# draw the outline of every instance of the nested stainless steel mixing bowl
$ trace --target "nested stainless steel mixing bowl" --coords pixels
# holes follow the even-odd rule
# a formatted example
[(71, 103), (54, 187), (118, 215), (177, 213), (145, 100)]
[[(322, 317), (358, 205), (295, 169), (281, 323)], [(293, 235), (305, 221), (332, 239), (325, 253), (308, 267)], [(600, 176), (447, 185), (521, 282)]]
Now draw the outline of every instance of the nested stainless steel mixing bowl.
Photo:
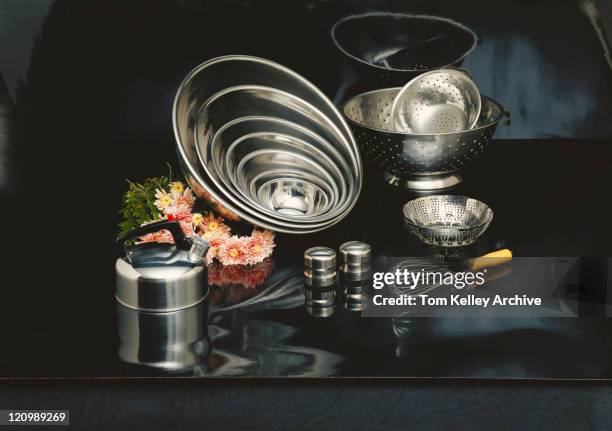
[[(257, 176), (249, 182), (248, 188), (252, 198), (268, 208), (271, 212), (284, 214), (288, 216), (292, 215), (303, 216), (307, 214), (323, 214), (335, 206), (335, 198), (331, 189), (317, 177), (312, 177), (300, 172), (295, 173), (287, 171), (280, 173), (272, 171)], [(273, 178), (265, 178), (269, 175)]]
[[(360, 155), (350, 129), (342, 115), (328, 98), (310, 82), (289, 69), (268, 60), (247, 56), (227, 56), (208, 61), (194, 69), (185, 79), (178, 90), (173, 107), (173, 122), (180, 164), (187, 179), (196, 194), (210, 202), (214, 209), (230, 219), (245, 221), (270, 230), (289, 233), (306, 233), (318, 231), (331, 226), (345, 217), (354, 205), (361, 189), (362, 167)], [(298, 222), (284, 218), (281, 211), (274, 217), (241, 202), (221, 184), (216, 184), (201, 164), (196, 149), (196, 138), (207, 145), (223, 125), (238, 118), (246, 116), (264, 116), (277, 117), (297, 124), (315, 133), (334, 148), (348, 167), (346, 182), (349, 193), (341, 203), (334, 203), (340, 196), (325, 196), (320, 199), (333, 202), (330, 212), (342, 204), (346, 207), (334, 217), (320, 222), (312, 221), (309, 216)], [(274, 177), (276, 169), (259, 172), (269, 181), (260, 183), (256, 175), (245, 183), (248, 188), (247, 195), (254, 186), (256, 197), (271, 195), (274, 199), (283, 197), (283, 193), (303, 180), (306, 193), (325, 193), (325, 186), (329, 181), (317, 184), (321, 177), (288, 167), (280, 170), (279, 177)], [(206, 111), (207, 103), (222, 98), (214, 116)]]
[[(345, 175), (348, 182), (354, 181), (349, 167), (342, 155), (326, 140), (311, 130), (296, 123), (275, 117), (255, 116), (249, 116), (236, 119), (224, 124), (217, 132), (210, 143), (202, 140), (197, 143), (206, 145), (198, 145), (198, 151), (201, 160), (205, 167), (210, 171), (210, 161), (212, 161), (214, 170), (227, 176), (227, 157), (232, 152), (230, 147), (243, 137), (255, 134), (263, 134), (295, 137), (299, 141), (309, 144), (308, 148), (317, 159), (321, 155), (331, 159)], [(205, 148), (208, 154), (202, 154)]]
[[(218, 181), (246, 204), (267, 211), (271, 216), (302, 221), (307, 217), (309, 221), (322, 221), (332, 219), (345, 209), (350, 197), (350, 189), (355, 187), (348, 165), (331, 144), (307, 129), (294, 123), (272, 117), (246, 117), (231, 121), (220, 128), (214, 136), (211, 142), (206, 145), (200, 139), (197, 144), (198, 154), (203, 165), (213, 180)], [(305, 157), (323, 168), (332, 178), (322, 185), (320, 181), (310, 184), (314, 175), (304, 176), (300, 180), (299, 169), (282, 169), (282, 164), (272, 169), (263, 165), (256, 170), (244, 170), (237, 168), (237, 163), (254, 151), (267, 149), (289, 150)], [(309, 209), (304, 213), (276, 210), (271, 198), (285, 195), (290, 192), (291, 184), (295, 184), (295, 195), (289, 200), (294, 203), (300, 194), (305, 197), (312, 196), (316, 201), (319, 193), (305, 195), (302, 191), (325, 188), (329, 183), (335, 190), (327, 202), (333, 204), (332, 208), (304, 202), (302, 207)], [(275, 188), (275, 194), (259, 193), (246, 185), (261, 185), (263, 177), (267, 182), (271, 181), (275, 178), (283, 185), (279, 188)], [(284, 177), (283, 173), (291, 173), (296, 181), (279, 181)], [(261, 168), (267, 169), (268, 173), (264, 178)]]
[(391, 184), (411, 189), (424, 191), (448, 188), (462, 182), (457, 170), (466, 166), (487, 148), (498, 125), (510, 123), (510, 114), (497, 102), (481, 95), (481, 111), (478, 121), (473, 129), (452, 133), (419, 135), (400, 132), (396, 132), (393, 127), (390, 113), (393, 102), (401, 88), (397, 87), (371, 91), (356, 96), (345, 102), (342, 109), (352, 128), (359, 146), (362, 156), (378, 169), (382, 170), (385, 180)]
[[(246, 115), (271, 116), (293, 122), (297, 122), (325, 137), (326, 142), (337, 143), (343, 139), (333, 126), (332, 122), (317, 109), (291, 94), (269, 87), (246, 85), (231, 87), (217, 93), (203, 103), (198, 114), (195, 127), (196, 151), (209, 180), (222, 190), (228, 191), (220, 177), (224, 177), (223, 172), (215, 172), (219, 175), (213, 175), (214, 163), (210, 158), (212, 151), (212, 143), (220, 141), (225, 126)], [(316, 227), (344, 214), (352, 207), (358, 179), (355, 170), (350, 168), (344, 172), (340, 172), (334, 166), (335, 176), (326, 180), (340, 191), (335, 207), (324, 216), (309, 214), (299, 220), (294, 220), (295, 214), (277, 211), (272, 214), (259, 214), (265, 221), (278, 223), (288, 227), (300, 227), (309, 226)], [(346, 161), (335, 145), (322, 146), (318, 140), (313, 142), (312, 153), (318, 148), (334, 156), (346, 166)], [(227, 199), (235, 205), (253, 210), (257, 202), (245, 201), (231, 193), (226, 193)], [(325, 161), (327, 168), (334, 164), (330, 161), (319, 158), (316, 163), (322, 165)], [(234, 174), (226, 165), (227, 179), (231, 179)], [(294, 199), (301, 195), (304, 199), (308, 197), (297, 190)], [(251, 172), (245, 171), (241, 174), (249, 176)], [(273, 143), (268, 142), (268, 147), (276, 147)], [(274, 168), (278, 169), (282, 166), (277, 164)], [(309, 207), (305, 201), (303, 207)], [(288, 137), (294, 132), (287, 132)], [(268, 210), (270, 205), (263, 205)]]
[[(256, 150), (247, 154), (230, 167), (232, 174), (230, 181), (237, 190), (242, 190), (243, 195), (248, 198), (256, 197), (249, 193), (249, 189), (251, 181), (255, 180), (261, 175), (269, 174), (279, 170), (282, 178), (284, 172), (296, 172), (308, 174), (304, 178), (313, 177), (321, 179), (332, 188), (334, 204), (338, 203), (339, 190), (330, 174), (319, 164), (306, 156), (292, 152), (275, 148), (273, 149), (266, 149)], [(290, 214), (280, 210), (280, 214)]]

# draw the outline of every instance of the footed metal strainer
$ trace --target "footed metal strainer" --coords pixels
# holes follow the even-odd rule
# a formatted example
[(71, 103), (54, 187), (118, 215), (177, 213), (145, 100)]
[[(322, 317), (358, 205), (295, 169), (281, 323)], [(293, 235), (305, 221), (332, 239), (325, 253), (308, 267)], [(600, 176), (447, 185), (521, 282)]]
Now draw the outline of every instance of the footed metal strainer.
[(479, 117), (481, 109), (481, 98), (477, 87), (466, 73), (456, 69), (447, 68), (433, 71), (422, 74), (413, 79), (404, 86), (395, 99), (391, 109), (392, 122), (396, 131), (420, 134), (435, 134), (459, 132), (473, 128)]
[(487, 229), (493, 218), (493, 212), (486, 204), (475, 199), (462, 196), (444, 195), (433, 195), (412, 200), (404, 205), (403, 214), (406, 222), (411, 231), (426, 244), (445, 247), (465, 246), (474, 243)]
[(481, 97), (481, 112), (475, 127), (461, 132), (440, 134), (413, 134), (395, 131), (391, 121), (391, 107), (401, 88), (388, 88), (362, 93), (348, 100), (343, 107), (343, 112), (350, 124), (362, 155), (366, 159), (375, 167), (382, 170), (386, 181), (390, 184), (422, 191), (443, 189), (457, 185), (461, 180), (457, 171), (470, 163), (487, 148), (499, 123), (510, 124), (510, 114), (498, 103), (486, 97)]

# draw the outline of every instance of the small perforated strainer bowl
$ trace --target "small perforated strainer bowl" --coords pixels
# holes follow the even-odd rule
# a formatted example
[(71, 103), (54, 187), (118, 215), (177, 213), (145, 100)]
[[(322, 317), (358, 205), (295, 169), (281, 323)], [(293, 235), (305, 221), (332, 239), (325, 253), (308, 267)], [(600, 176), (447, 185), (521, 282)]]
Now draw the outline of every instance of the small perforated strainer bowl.
[(413, 79), (402, 88), (395, 99), (391, 109), (392, 122), (396, 131), (418, 134), (428, 134), (451, 133), (472, 129), (478, 120), (481, 109), (481, 100), (479, 90), (467, 73), (457, 69), (444, 68), (422, 74)]
[(412, 233), (425, 243), (431, 245), (445, 247), (467, 246), (475, 242), (487, 229), (493, 218), (493, 211), (485, 203), (469, 197), (448, 195), (432, 195), (411, 200), (403, 206), (403, 214), (407, 225)]

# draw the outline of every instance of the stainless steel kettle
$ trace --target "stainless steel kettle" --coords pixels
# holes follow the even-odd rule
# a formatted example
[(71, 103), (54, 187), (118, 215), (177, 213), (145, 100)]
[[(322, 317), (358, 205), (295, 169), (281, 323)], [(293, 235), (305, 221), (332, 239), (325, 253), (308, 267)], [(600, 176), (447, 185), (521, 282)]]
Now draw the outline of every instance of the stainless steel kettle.
[[(208, 294), (207, 274), (205, 262), (205, 257), (210, 247), (207, 241), (196, 235), (188, 237), (183, 232), (178, 221), (163, 220), (136, 228), (125, 235), (117, 239), (121, 257), (116, 261), (116, 298), (119, 303), (134, 309), (153, 312), (170, 312), (190, 307), (202, 301)], [(146, 234), (157, 232), (164, 229), (169, 230), (176, 244), (149, 242), (129, 247), (125, 244)]]

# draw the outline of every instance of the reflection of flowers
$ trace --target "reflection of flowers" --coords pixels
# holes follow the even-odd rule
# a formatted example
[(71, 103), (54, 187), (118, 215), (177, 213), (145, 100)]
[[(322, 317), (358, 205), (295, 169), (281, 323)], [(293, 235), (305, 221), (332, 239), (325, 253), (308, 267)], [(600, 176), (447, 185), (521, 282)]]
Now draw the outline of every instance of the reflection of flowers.
[(275, 246), (273, 233), (268, 231), (263, 231), (253, 230), (252, 234), (245, 242), (245, 252), (247, 262), (253, 264), (259, 262), (271, 255)]
[(208, 271), (208, 283), (211, 290), (211, 303), (216, 304), (223, 302), (233, 304), (251, 297), (259, 292), (259, 288), (263, 286), (272, 269), (272, 262), (268, 259), (255, 265), (248, 266), (240, 265), (228, 265), (226, 266), (217, 264), (209, 266)]
[(208, 281), (209, 285), (226, 286), (226, 285), (237, 284), (243, 285), (244, 287), (251, 288), (261, 284), (266, 280), (270, 273), (272, 268), (272, 262), (268, 259), (255, 265), (250, 266), (238, 265), (213, 265), (208, 268)]

